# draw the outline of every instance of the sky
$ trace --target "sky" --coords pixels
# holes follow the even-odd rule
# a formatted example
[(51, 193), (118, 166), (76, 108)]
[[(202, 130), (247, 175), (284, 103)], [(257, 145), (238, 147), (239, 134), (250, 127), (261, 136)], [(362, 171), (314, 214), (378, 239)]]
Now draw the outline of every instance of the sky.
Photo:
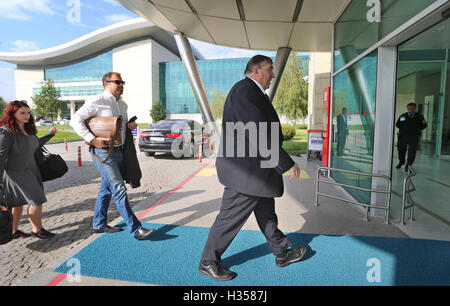
[[(139, 17), (138, 16), (124, 8), (114, 0), (0, 0), (0, 52), (20, 52), (40, 50), (61, 45), (94, 31), (112, 24)], [(223, 58), (249, 57), (257, 53), (256, 51), (244, 50), (218, 46), (202, 42), (191, 40), (192, 44), (208, 59)], [(14, 75), (15, 65), (0, 61), (0, 97), (7, 101), (15, 100)], [(276, 52), (257, 52), (274, 57)]]

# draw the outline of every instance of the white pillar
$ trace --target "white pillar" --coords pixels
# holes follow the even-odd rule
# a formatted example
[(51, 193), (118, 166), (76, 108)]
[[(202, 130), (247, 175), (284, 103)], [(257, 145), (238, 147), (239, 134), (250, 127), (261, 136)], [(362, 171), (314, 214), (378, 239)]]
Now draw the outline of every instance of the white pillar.
[(268, 95), (271, 101), (273, 102), (277, 89), (281, 79), (290, 54), (292, 49), (287, 47), (282, 47), (278, 48), (275, 60), (274, 65), (273, 64), (274, 69), (273, 71), (275, 75), (275, 77), (272, 81), (270, 86), (268, 90)]
[[(378, 50), (378, 63), (377, 82), (376, 105), (374, 140), (373, 161), (373, 168), (372, 173), (377, 174), (382, 174), (391, 177), (392, 159), (394, 147), (394, 136), (395, 120), (394, 116), (395, 112), (396, 88), (397, 51), (395, 47), (380, 47)], [(385, 202), (386, 194), (372, 193), (371, 203), (375, 205), (376, 203), (380, 205)], [(378, 179), (372, 179), (372, 189), (378, 189), (382, 190), (387, 188), (386, 181)], [(385, 211), (380, 210), (371, 211), (371, 215), (384, 215)]]

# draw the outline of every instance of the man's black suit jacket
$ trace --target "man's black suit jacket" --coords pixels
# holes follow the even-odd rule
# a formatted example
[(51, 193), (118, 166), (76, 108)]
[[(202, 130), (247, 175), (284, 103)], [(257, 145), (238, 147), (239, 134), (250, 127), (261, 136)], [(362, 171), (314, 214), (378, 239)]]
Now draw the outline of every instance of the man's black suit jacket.
[[(247, 195), (262, 197), (279, 197), (283, 195), (284, 189), (282, 174), (291, 169), (295, 163), (289, 155), (282, 148), (283, 137), (279, 118), (267, 95), (264, 94), (254, 81), (247, 77), (234, 85), (227, 97), (224, 107), (221, 142), (216, 163), (219, 181), (227, 187), (239, 193)], [(260, 123), (267, 123), (267, 133), (264, 135), (270, 151), (271, 145), (270, 139), (271, 131), (271, 123), (274, 122), (278, 123), (278, 158), (272, 168), (261, 168), (261, 161), (270, 159), (267, 154), (263, 154), (258, 146), (258, 140), (248, 134), (245, 139), (246, 151), (245, 157), (237, 157), (236, 150), (234, 155), (230, 157), (226, 155), (227, 123), (235, 123), (242, 122), (244, 125), (250, 122), (254, 122), (259, 134), (260, 127)], [(249, 150), (250, 146), (257, 146), (257, 155), (249, 155)], [(234, 144), (236, 147), (236, 139)]]

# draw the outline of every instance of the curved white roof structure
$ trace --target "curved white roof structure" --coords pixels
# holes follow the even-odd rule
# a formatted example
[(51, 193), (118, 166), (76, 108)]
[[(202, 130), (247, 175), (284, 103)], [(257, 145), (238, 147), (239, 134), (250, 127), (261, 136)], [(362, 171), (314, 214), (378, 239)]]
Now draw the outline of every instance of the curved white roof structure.
[(351, 0), (147, 0), (117, 0), (126, 8), (166, 30), (173, 32), (179, 31), (190, 38), (218, 45), (257, 50), (276, 50), (280, 47), (289, 47), (296, 51), (331, 51), (332, 33), (333, 24), (339, 17)]
[[(100, 29), (67, 43), (54, 47), (42, 50), (27, 52), (0, 52), (0, 61), (3, 61), (23, 66), (52, 66), (72, 63), (81, 61), (112, 48), (133, 41), (145, 38), (150, 38), (163, 46), (173, 53), (179, 56), (179, 52), (174, 38), (172, 34), (141, 18), (134, 19), (122, 22)], [(192, 49), (197, 59), (204, 59), (197, 50)]]

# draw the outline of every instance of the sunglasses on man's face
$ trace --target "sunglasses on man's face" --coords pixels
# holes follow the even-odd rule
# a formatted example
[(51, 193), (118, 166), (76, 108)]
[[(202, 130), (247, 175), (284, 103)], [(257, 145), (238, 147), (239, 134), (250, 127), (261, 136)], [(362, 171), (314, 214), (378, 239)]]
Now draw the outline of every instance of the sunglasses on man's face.
[(117, 80), (108, 80), (105, 82), (113, 82), (118, 85), (123, 84), (121, 85), (125, 85), (125, 81)]

